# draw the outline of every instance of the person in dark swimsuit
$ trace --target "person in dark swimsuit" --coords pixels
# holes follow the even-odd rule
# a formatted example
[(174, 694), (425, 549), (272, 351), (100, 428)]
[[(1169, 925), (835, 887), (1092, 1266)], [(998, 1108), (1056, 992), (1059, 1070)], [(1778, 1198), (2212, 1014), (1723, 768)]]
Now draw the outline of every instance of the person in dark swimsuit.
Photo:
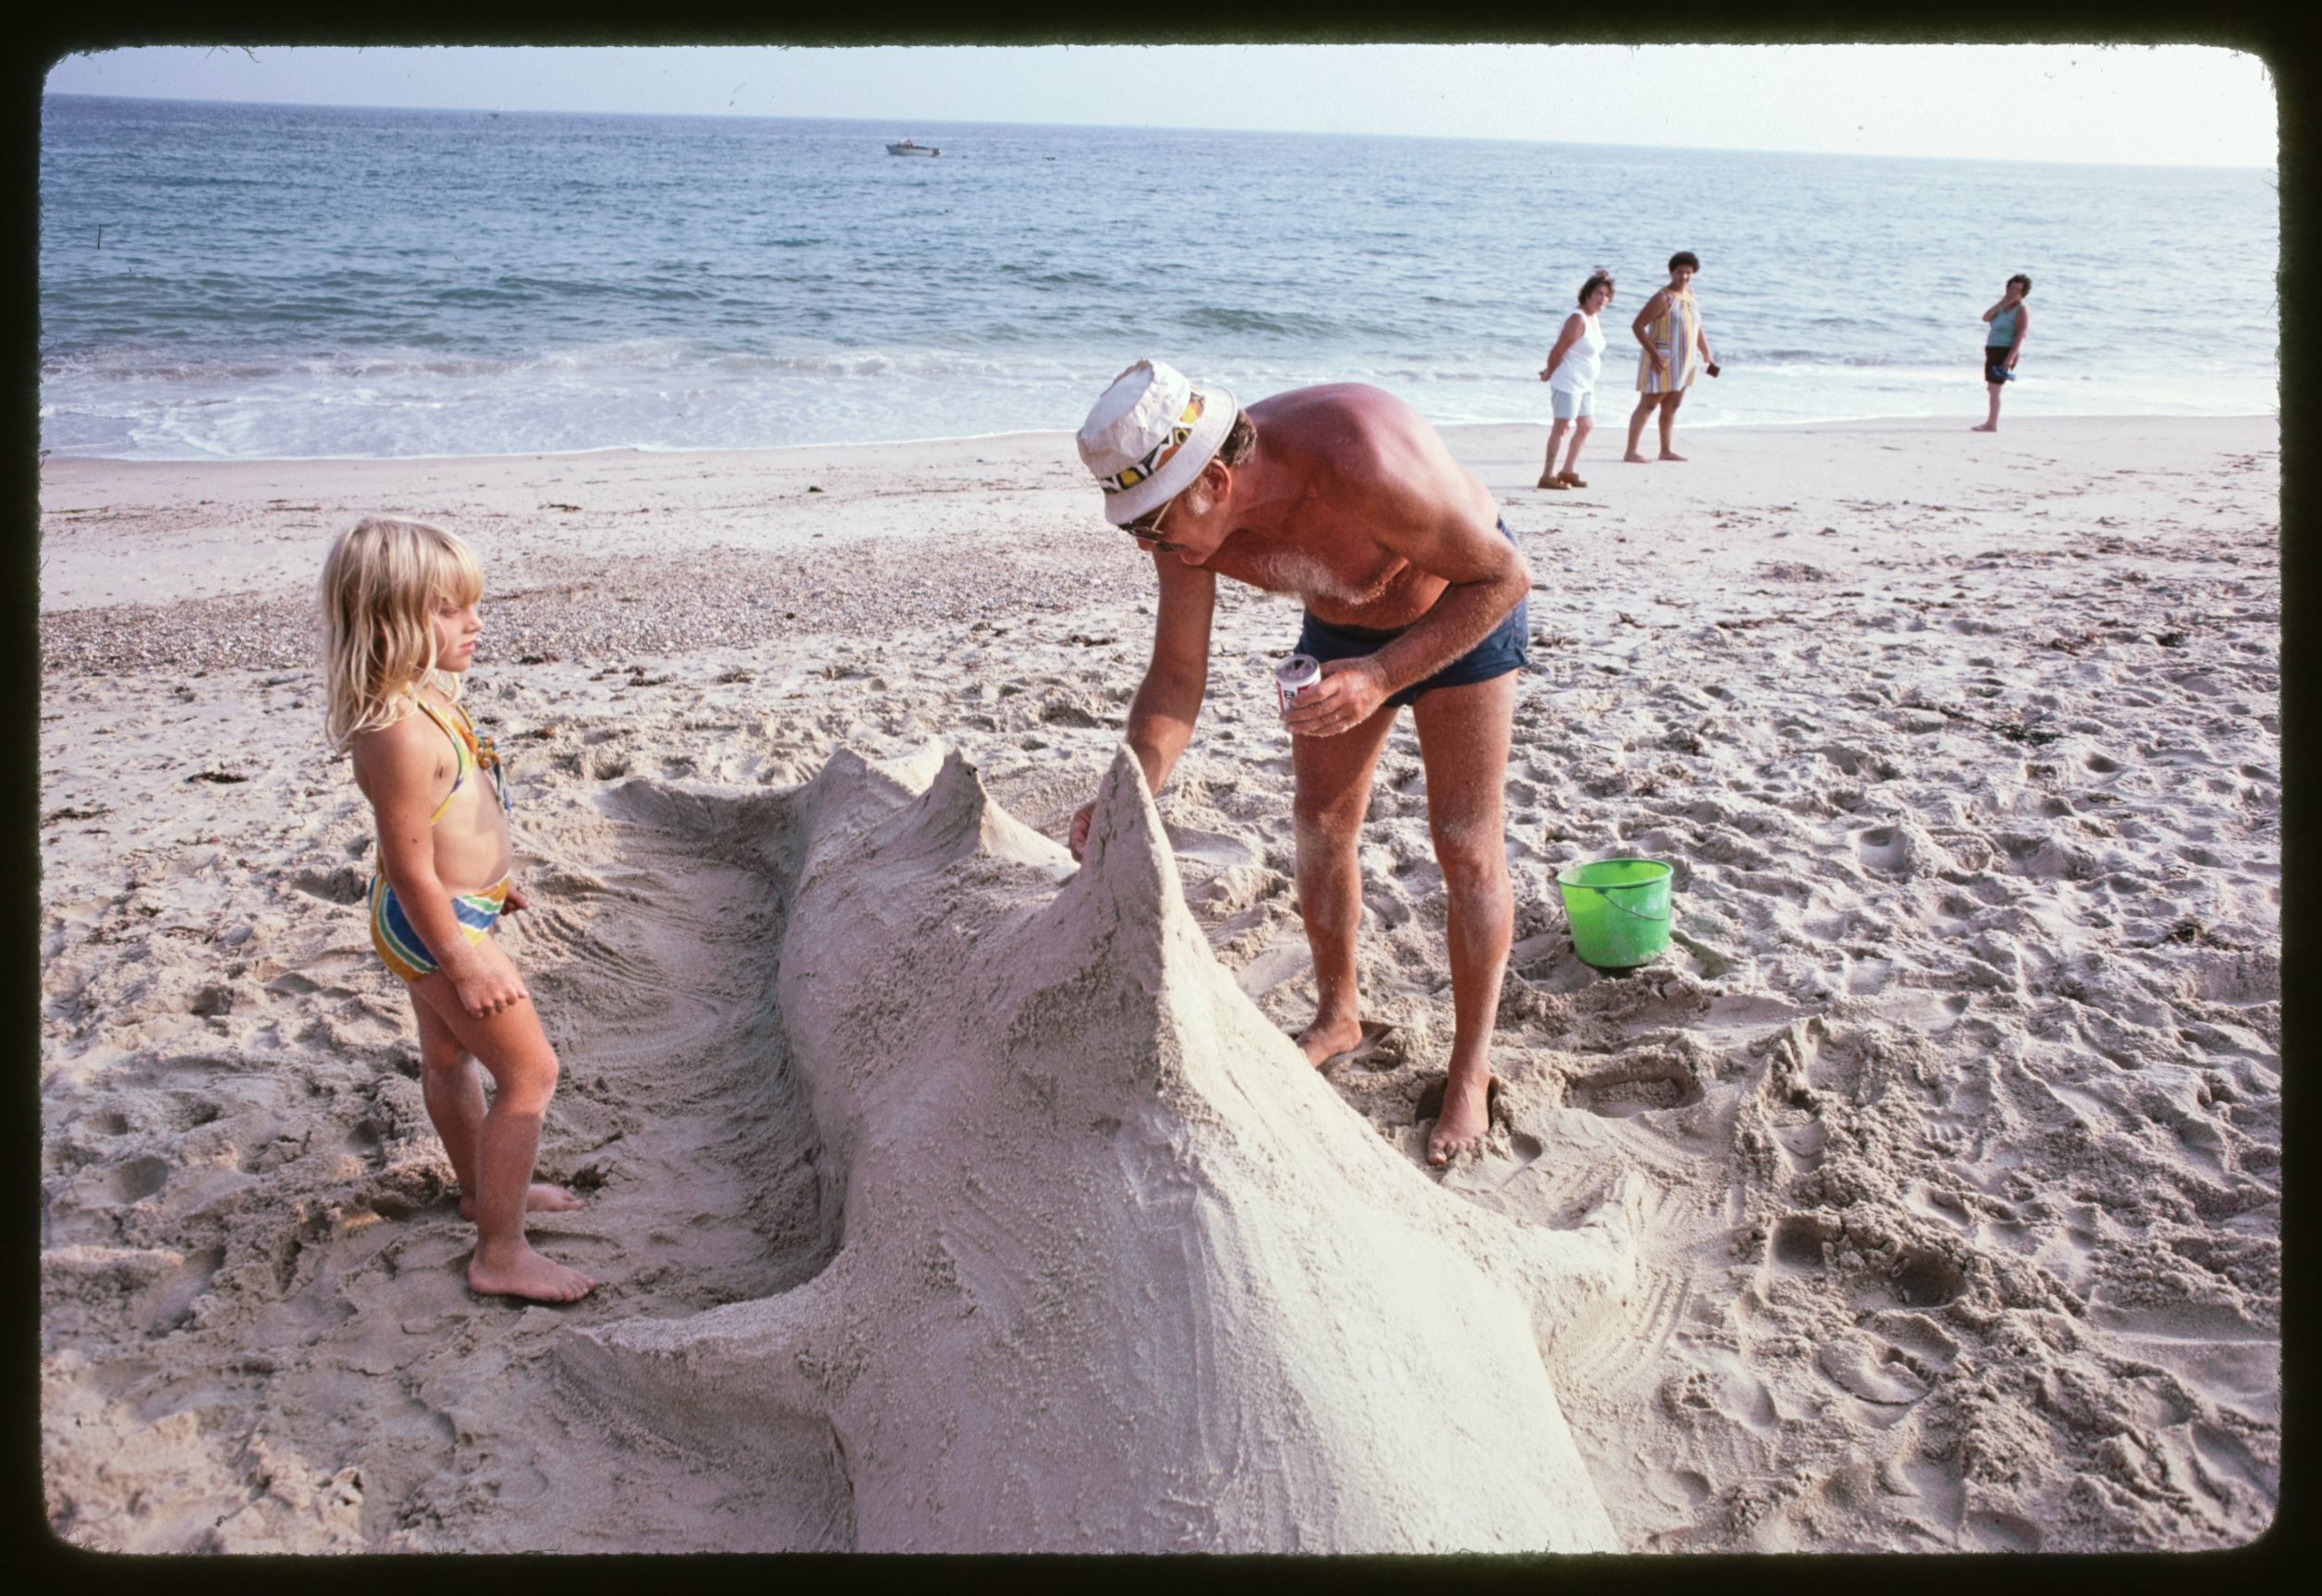
[(1996, 433), (2004, 383), (2012, 380), (2017, 359), (2029, 325), (2028, 309), (2023, 302), (2032, 286), (2030, 277), (2020, 274), (2008, 279), (2001, 298), (1983, 313), (1982, 320), (1988, 324), (1983, 365), (1989, 407), (1986, 421), (1970, 430)]

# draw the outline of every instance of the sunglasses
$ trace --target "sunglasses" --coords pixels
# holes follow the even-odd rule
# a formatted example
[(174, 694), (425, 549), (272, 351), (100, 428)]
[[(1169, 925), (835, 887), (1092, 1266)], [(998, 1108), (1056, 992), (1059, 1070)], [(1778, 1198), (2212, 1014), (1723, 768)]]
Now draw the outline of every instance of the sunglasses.
[(1174, 495), (1146, 516), (1121, 526), (1122, 530), (1139, 541), (1154, 542), (1156, 552), (1166, 553), (1176, 552), (1178, 546), (1161, 542), (1158, 535), (1161, 523), (1177, 500)]

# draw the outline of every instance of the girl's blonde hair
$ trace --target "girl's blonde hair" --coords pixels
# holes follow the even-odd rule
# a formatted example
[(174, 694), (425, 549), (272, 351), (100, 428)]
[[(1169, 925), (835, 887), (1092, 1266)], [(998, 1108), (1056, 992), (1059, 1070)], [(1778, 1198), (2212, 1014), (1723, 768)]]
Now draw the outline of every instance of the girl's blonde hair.
[(335, 746), (343, 746), (356, 735), (391, 725), (408, 712), (400, 698), (409, 688), (427, 684), (456, 701), (462, 687), (458, 676), (436, 669), (434, 615), (440, 600), (463, 607), (482, 596), (482, 568), (472, 550), (457, 536), (421, 522), (375, 517), (366, 518), (336, 539), (325, 560), (321, 584), (325, 654), (326, 732)]

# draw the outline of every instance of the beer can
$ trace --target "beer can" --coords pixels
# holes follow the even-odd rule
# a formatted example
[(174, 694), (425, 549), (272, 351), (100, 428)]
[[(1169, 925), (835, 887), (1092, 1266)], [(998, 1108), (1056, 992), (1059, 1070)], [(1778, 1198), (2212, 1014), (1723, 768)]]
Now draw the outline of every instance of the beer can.
[(1320, 662), (1302, 654), (1292, 654), (1276, 668), (1275, 675), (1281, 712), (1285, 713), (1298, 701), (1302, 694), (1314, 688), (1321, 679)]

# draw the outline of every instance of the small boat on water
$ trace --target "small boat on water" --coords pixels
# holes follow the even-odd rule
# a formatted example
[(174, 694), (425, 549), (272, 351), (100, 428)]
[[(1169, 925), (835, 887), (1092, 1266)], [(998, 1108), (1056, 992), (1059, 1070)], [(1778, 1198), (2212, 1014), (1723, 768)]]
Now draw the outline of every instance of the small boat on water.
[(941, 152), (938, 148), (920, 145), (909, 138), (898, 142), (891, 142), (885, 145), (889, 155), (899, 156), (921, 155), (927, 156), (938, 156)]

